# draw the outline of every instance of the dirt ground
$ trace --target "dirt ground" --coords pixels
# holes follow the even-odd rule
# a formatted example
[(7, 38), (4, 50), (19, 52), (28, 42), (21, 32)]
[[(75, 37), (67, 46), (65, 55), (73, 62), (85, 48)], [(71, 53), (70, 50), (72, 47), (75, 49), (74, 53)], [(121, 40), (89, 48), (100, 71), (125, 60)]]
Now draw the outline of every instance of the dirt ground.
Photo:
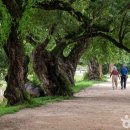
[(75, 94), (75, 96), (73, 99), (64, 101), (58, 103), (50, 104), (36, 108), (30, 109), (26, 109), (22, 110), (19, 112), (1, 117), (0, 118), (0, 130), (123, 130), (126, 128), (123, 128), (121, 118), (124, 118), (127, 114), (130, 118), (130, 81), (128, 81), (127, 89), (125, 90), (120, 90), (120, 85), (117, 90), (113, 90), (111, 87), (111, 82), (109, 81), (105, 83), (98, 84), (93, 87), (83, 90), (79, 93)]

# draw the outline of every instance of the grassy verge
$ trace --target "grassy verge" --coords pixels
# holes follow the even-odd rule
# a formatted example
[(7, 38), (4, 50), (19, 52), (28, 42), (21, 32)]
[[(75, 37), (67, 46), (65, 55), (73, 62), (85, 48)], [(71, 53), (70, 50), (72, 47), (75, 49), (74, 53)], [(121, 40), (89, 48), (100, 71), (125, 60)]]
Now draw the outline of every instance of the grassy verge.
[(84, 80), (82, 81), (76, 82), (74, 87), (73, 88), (74, 93), (77, 93), (83, 89), (84, 89), (91, 86), (97, 82), (95, 81), (88, 81)]
[(76, 93), (82, 90), (82, 89), (86, 89), (85, 88), (93, 86), (93, 85), (99, 83), (108, 81), (107, 80), (107, 78), (105, 77), (101, 80), (95, 80), (97, 81), (93, 80), (84, 80), (76, 82), (74, 87), (73, 88), (74, 93)]
[[(32, 108), (36, 107), (50, 103), (58, 102), (63, 100), (70, 99), (70, 97), (61, 97), (63, 96), (55, 97), (57, 96), (53, 97), (48, 96), (44, 97), (34, 98), (29, 102), (25, 103), (21, 105), (13, 106), (6, 106), (5, 104), (1, 104), (0, 107), (0, 116), (7, 114), (9, 114), (17, 112), (22, 109), (27, 108)], [(86, 81), (88, 80), (84, 81), (80, 79), (82, 78), (80, 76), (79, 79), (77, 75), (77, 82), (76, 82), (74, 87), (73, 88), (74, 93), (76, 93), (83, 89), (84, 89), (91, 86), (96, 83), (103, 82), (101, 81)], [(103, 81), (105, 81), (104, 79)]]
[(59, 96), (61, 97), (55, 97), (57, 96), (53, 97), (48, 96), (46, 97), (33, 98), (30, 102), (25, 103), (21, 105), (11, 106), (6, 106), (5, 104), (1, 104), (0, 107), (0, 116), (7, 114), (11, 114), (17, 112), (22, 109), (27, 108), (32, 108), (37, 107), (43, 105), (45, 105), (49, 103), (59, 102), (63, 100), (69, 99), (69, 97), (65, 97)]

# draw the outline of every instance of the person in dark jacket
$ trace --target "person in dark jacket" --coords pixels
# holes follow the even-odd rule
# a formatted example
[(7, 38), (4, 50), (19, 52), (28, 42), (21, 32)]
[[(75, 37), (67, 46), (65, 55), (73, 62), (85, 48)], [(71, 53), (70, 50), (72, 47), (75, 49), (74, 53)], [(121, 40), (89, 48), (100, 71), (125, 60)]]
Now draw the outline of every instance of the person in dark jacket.
[(120, 71), (121, 77), (121, 89), (126, 89), (126, 83), (128, 76), (128, 70), (126, 66), (124, 65), (123, 64)]

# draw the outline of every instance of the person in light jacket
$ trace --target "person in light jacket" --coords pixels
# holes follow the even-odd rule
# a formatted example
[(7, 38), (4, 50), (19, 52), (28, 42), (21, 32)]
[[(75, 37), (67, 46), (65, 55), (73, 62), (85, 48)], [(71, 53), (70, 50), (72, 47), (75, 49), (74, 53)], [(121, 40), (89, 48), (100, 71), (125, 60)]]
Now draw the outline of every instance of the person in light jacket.
[(112, 71), (110, 75), (110, 79), (112, 75), (112, 85), (113, 89), (116, 88), (117, 90), (118, 82), (118, 77), (120, 80), (120, 76), (118, 71), (116, 67), (117, 66), (114, 66)]

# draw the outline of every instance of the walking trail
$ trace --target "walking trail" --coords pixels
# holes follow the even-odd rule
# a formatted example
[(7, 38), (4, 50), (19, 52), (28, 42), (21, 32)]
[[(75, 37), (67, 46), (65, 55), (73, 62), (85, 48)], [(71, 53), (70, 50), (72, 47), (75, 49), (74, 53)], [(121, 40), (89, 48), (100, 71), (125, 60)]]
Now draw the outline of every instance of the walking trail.
[(123, 128), (121, 118), (124, 118), (126, 114), (127, 115), (130, 116), (130, 79), (128, 82), (127, 89), (125, 90), (121, 90), (119, 85), (117, 90), (113, 90), (111, 86), (111, 82), (109, 81), (105, 83), (96, 84), (94, 87), (91, 87), (81, 91), (80, 93), (75, 94), (74, 98), (70, 100), (66, 100), (58, 103), (50, 104), (36, 108), (31, 109), (27, 109), (21, 110), (21, 111), (14, 114), (7, 115), (0, 117), (0, 130), (123, 130), (126, 128)]

